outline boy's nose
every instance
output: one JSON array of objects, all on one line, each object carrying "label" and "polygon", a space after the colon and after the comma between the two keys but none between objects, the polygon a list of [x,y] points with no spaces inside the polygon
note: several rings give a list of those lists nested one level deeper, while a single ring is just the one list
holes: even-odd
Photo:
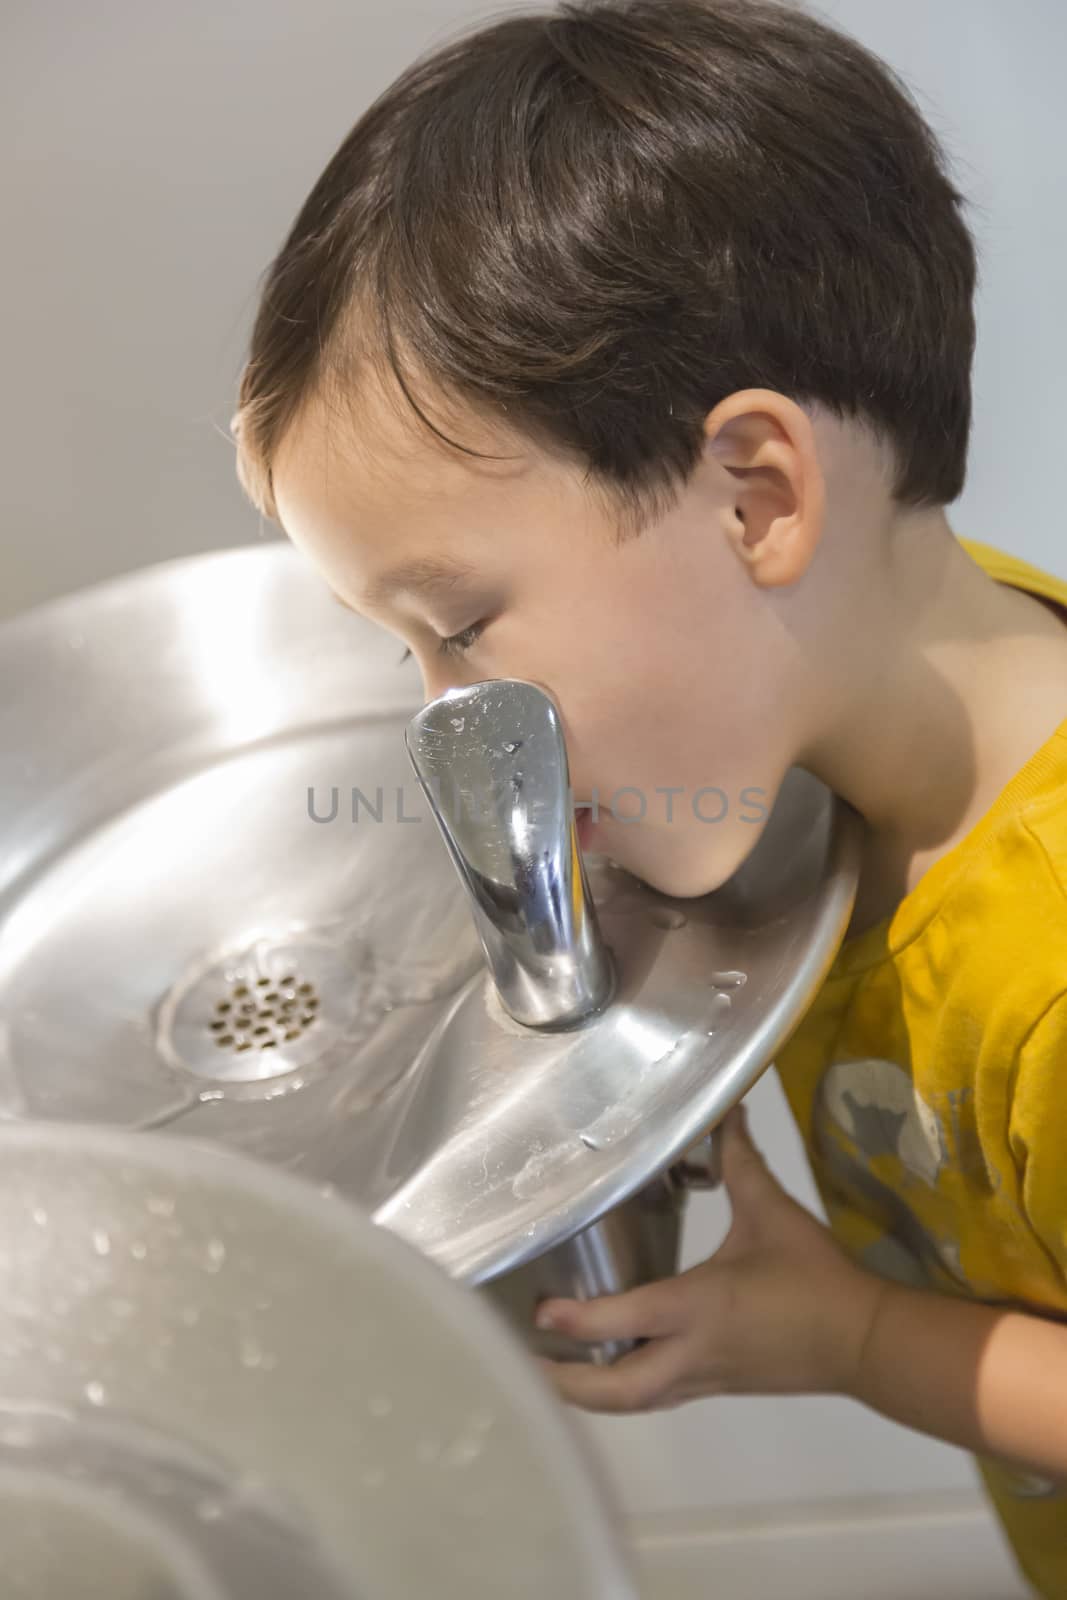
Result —
[{"label": "boy's nose", "polygon": [[420,657],[418,663],[423,684],[423,695],[425,704],[438,698],[449,690],[462,688],[477,680],[472,674],[464,671],[460,663],[452,661],[440,665],[433,663],[427,666]]}]

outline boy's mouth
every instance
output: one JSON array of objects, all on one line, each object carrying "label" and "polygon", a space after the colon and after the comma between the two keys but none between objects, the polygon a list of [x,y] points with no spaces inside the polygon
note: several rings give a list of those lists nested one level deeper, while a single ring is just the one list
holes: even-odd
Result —
[{"label": "boy's mouth", "polygon": [[575,808],[575,828],[579,846],[583,851],[589,848],[589,842],[597,826],[597,822],[594,818],[592,808],[588,805],[578,804]]}]

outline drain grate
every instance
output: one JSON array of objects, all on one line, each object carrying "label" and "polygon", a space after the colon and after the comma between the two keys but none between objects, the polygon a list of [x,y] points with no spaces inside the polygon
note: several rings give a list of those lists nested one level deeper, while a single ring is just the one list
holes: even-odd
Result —
[{"label": "drain grate", "polygon": [[260,935],[234,948],[217,948],[191,964],[162,999],[156,1014],[156,1047],[171,1065],[217,1083],[252,1083],[306,1070],[331,1058],[341,1038],[352,1041],[363,1018],[372,1027],[381,1013],[368,993],[373,964],[363,944],[346,949],[295,929],[276,936]]},{"label": "drain grate", "polygon": [[317,1022],[320,1000],[314,984],[292,971],[275,978],[263,976],[251,981],[236,981],[216,1002],[209,1030],[218,1049],[240,1054],[253,1049],[268,1050],[299,1039]]}]

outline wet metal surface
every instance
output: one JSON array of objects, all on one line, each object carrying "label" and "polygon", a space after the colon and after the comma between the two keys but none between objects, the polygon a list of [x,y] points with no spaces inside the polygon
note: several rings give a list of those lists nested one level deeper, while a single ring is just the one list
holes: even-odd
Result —
[{"label": "wet metal surface", "polygon": [[0,683],[17,686],[0,709],[0,1115],[142,1127],[216,1140],[337,1185],[454,1274],[479,1283],[551,1249],[663,1172],[752,1085],[816,990],[843,936],[855,891],[857,818],[804,772],[792,772],[755,852],[725,887],[701,901],[667,901],[598,856],[587,859],[589,885],[618,986],[607,1009],[566,1034],[525,1029],[499,1003],[464,891],[409,763],[402,732],[422,698],[415,664],[398,665],[397,641],[338,606],[293,548],[275,544],[165,564],[42,607],[0,627]]},{"label": "wet metal surface", "polygon": [[204,1146],[113,1129],[25,1123],[0,1125],[0,1538],[3,1600],[412,1600],[541,1600],[547,1593],[582,1600],[637,1600],[618,1512],[599,1464],[533,1365],[485,1305],[351,1205],[267,1165]]}]

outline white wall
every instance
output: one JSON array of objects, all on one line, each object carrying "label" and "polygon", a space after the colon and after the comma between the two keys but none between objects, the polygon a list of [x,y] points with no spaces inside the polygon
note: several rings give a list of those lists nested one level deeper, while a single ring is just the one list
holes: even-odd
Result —
[{"label": "white wall", "polygon": [[[260,275],[322,165],[368,101],[413,57],[469,18],[493,13],[452,0],[224,0],[6,1],[0,41],[0,159],[4,198],[3,335],[0,615],[126,569],[180,554],[272,537],[238,494],[226,430]],[[1062,65],[1067,49],[1067,10],[1059,0],[832,0],[820,9],[878,51],[909,80],[954,155],[959,182],[981,208],[971,215],[981,254],[976,409],[969,486],[951,515],[958,532],[1005,546],[1057,572],[1067,573],[1060,490],[1067,336],[1060,300],[1067,273]],[[842,1401],[741,1399],[707,1402],[649,1418],[584,1419],[631,1513],[653,1521],[725,1506],[766,1507],[859,1494],[952,1494],[973,1485],[970,1465],[959,1453],[888,1424]],[[768,1079],[754,1097],[754,1128],[785,1183],[810,1204],[815,1196],[779,1093]],[[699,1196],[686,1238],[687,1264],[710,1252],[723,1229],[723,1202]]]}]

